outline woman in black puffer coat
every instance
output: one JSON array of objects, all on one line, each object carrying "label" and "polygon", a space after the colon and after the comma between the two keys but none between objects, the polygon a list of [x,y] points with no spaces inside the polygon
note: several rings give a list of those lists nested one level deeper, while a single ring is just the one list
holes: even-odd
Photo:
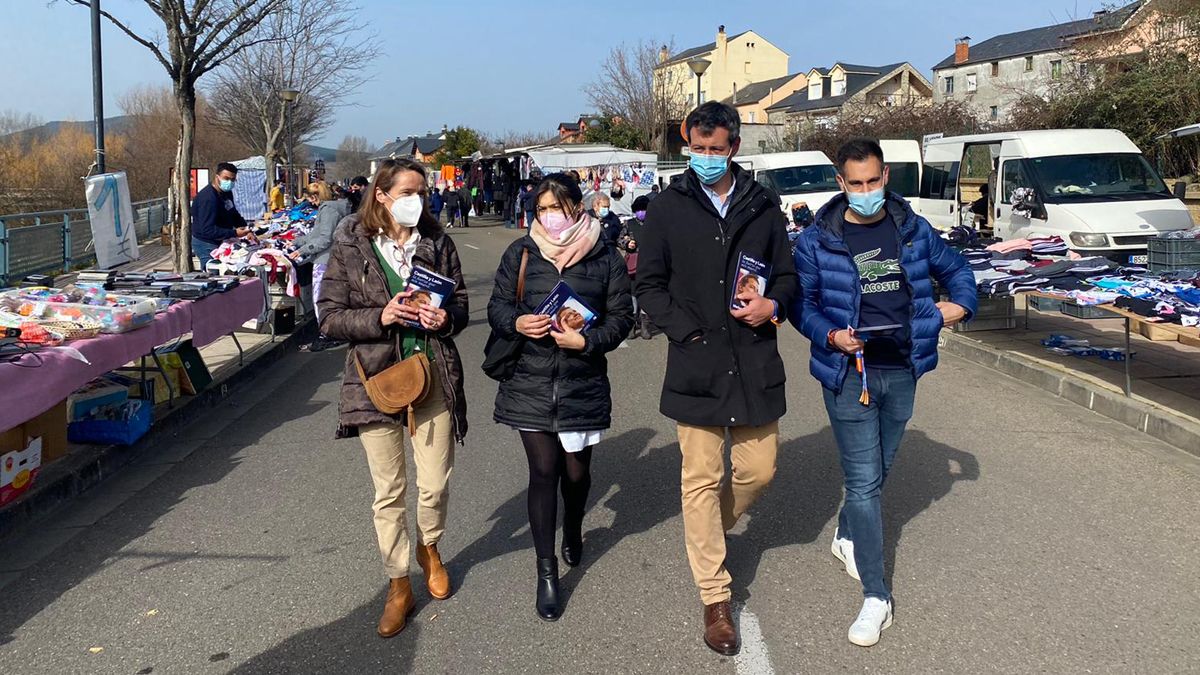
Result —
[{"label": "woman in black puffer coat", "polygon": [[[493,418],[520,431],[530,468],[528,511],[538,562],[537,612],[541,618],[552,621],[560,616],[555,536],[559,481],[564,502],[563,561],[576,566],[582,553],[582,522],[590,481],[591,450],[611,424],[611,401],[606,354],[618,347],[631,328],[633,320],[630,286],[623,258],[602,240],[600,224],[584,212],[579,184],[562,174],[547,177],[532,194],[537,216],[528,235],[509,246],[497,271],[495,288],[488,306],[489,323],[497,334],[523,343],[513,376],[500,384]],[[597,316],[594,324],[581,333],[565,328],[561,333],[553,328],[550,317],[534,314],[560,280],[565,282]],[[527,254],[523,298],[515,298],[523,254]]]}]

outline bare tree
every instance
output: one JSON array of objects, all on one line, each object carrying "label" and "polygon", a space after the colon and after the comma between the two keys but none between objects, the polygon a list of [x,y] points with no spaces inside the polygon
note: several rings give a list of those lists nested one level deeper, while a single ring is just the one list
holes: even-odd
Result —
[{"label": "bare tree", "polygon": [[[366,68],[378,50],[374,36],[364,36],[360,33],[359,8],[339,0],[290,1],[288,9],[271,15],[251,34],[257,43],[232,57],[215,76],[209,92],[212,98],[214,122],[267,158],[270,166],[280,162],[282,155],[315,137],[333,122],[334,112],[366,79]],[[283,89],[297,89],[300,97],[288,107],[279,97]],[[298,164],[299,157],[289,158],[288,164]]]},{"label": "bare tree", "polygon": [[365,137],[357,136],[346,136],[338,146],[336,156],[336,161],[333,168],[335,174],[329,177],[334,180],[339,180],[345,178],[352,178],[359,175],[368,175],[370,168],[370,157],[373,149]]},{"label": "bare tree", "polygon": [[487,137],[484,143],[484,150],[489,153],[502,151],[506,149],[539,145],[547,143],[556,139],[558,134],[533,131],[520,132],[507,129],[505,132]]},{"label": "bare tree", "polygon": [[17,110],[0,110],[0,137],[28,129],[40,126],[44,123],[42,119],[30,113],[22,113]]},{"label": "bare tree", "polygon": [[[248,47],[279,38],[255,32],[256,28],[269,16],[283,8],[289,0],[141,0],[162,23],[162,32],[138,33],[125,21],[104,10],[99,11],[107,20],[133,40],[147,49],[164,68],[170,77],[179,117],[179,132],[172,185],[168,195],[174,214],[171,237],[174,266],[178,271],[192,269],[190,211],[186,207],[196,125],[197,80]],[[90,0],[65,0],[70,4],[91,8]]]},{"label": "bare tree", "polygon": [[[586,87],[586,91],[592,104],[605,116],[616,117],[636,128],[644,136],[644,148],[664,153],[667,146],[668,123],[682,118],[686,111],[686,100],[680,93],[685,82],[680,78],[676,69],[668,68],[658,69],[660,48],[647,41],[641,41],[631,46],[623,44],[613,48],[601,65],[599,77]],[[667,52],[673,51],[671,46],[666,46]]]}]

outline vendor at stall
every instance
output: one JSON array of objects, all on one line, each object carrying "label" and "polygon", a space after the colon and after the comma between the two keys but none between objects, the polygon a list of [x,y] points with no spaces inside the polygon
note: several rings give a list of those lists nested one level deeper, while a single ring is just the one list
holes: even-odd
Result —
[{"label": "vendor at stall", "polygon": [[228,163],[219,163],[212,182],[198,192],[191,205],[192,249],[200,261],[201,268],[205,267],[211,258],[211,253],[226,240],[249,235],[251,231],[235,206],[233,195],[233,187],[238,170],[236,166]]}]

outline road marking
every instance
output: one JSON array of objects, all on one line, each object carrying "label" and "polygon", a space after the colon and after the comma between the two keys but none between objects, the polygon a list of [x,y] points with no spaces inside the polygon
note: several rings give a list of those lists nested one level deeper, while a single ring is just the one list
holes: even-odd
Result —
[{"label": "road marking", "polygon": [[468,243],[464,243],[464,247],[465,246],[474,250],[482,250],[478,247]]},{"label": "road marking", "polygon": [[736,672],[740,675],[774,675],[767,648],[756,616],[741,603],[737,603],[735,607],[738,617],[742,643],[740,651],[734,658]]}]

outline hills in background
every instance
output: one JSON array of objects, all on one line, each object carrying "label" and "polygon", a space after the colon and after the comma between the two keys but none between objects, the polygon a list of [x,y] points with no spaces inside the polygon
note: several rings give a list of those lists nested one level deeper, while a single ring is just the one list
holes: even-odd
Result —
[{"label": "hills in background", "polygon": [[[94,133],[94,121],[52,121],[36,127],[0,136],[0,141],[15,141],[23,145],[35,141],[45,141],[52,138],[64,129],[77,128],[90,135]],[[121,135],[128,132],[133,122],[133,116],[122,115],[104,119],[106,137],[110,135]],[[312,160],[321,159],[328,164],[336,161],[336,149],[309,144],[301,144],[304,151]],[[239,157],[230,160],[244,159]]]}]

